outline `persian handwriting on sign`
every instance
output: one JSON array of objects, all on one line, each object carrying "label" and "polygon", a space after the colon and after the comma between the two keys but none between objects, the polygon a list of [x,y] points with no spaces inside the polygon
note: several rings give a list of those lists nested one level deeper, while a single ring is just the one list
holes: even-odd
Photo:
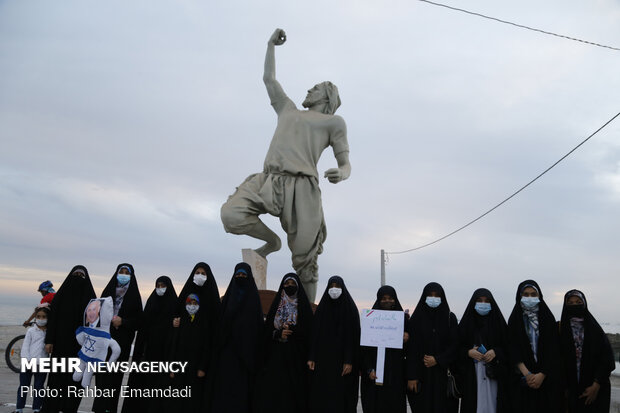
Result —
[{"label": "persian handwriting on sign", "polygon": [[404,312],[398,311],[393,311],[375,310],[363,309],[361,315],[361,339],[360,344],[364,346],[402,349],[403,345],[404,323]]},{"label": "persian handwriting on sign", "polygon": [[403,349],[404,321],[404,312],[400,311],[393,311],[375,310],[363,309],[361,315],[361,338],[360,343],[362,346],[377,347],[377,359],[375,372],[376,378],[375,383],[379,384],[383,383],[384,370],[385,364],[385,349],[390,348]]}]

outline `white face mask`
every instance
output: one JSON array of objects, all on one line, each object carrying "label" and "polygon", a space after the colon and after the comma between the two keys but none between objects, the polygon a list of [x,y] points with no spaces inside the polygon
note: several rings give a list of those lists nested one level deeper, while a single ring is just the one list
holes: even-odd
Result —
[{"label": "white face mask", "polygon": [[334,287],[328,289],[328,293],[331,298],[335,300],[336,299],[337,299],[341,296],[342,292],[342,289],[340,288]]},{"label": "white face mask", "polygon": [[36,319],[35,322],[37,325],[37,326],[41,327],[46,326],[47,322],[47,319]]},{"label": "white face mask", "polygon": [[195,315],[199,309],[199,305],[193,304],[187,304],[186,307],[187,312],[191,315]]},{"label": "white face mask", "polygon": [[529,310],[532,310],[537,308],[539,304],[540,300],[538,297],[522,297],[521,300],[521,304],[522,308]]},{"label": "white face mask", "polygon": [[194,276],[193,280],[195,284],[199,286],[203,286],[207,279],[207,276],[203,274],[201,274],[195,273]]},{"label": "white face mask", "polygon": [[163,296],[165,293],[167,288],[165,287],[161,288],[156,288],[156,294],[159,296]]},{"label": "white face mask", "polygon": [[433,297],[430,296],[426,297],[426,304],[431,308],[437,308],[441,303],[441,297]]}]

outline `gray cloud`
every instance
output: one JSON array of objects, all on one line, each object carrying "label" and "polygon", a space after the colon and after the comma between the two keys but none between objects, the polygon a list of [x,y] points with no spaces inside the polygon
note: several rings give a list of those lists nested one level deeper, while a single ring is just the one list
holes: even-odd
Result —
[{"label": "gray cloud", "polygon": [[[411,1],[394,1],[384,5],[363,1],[257,4],[239,1],[209,4],[191,1],[88,4],[72,0],[61,4],[38,3],[35,9],[21,2],[0,3],[0,125],[0,264],[35,284],[42,270],[64,275],[74,263],[85,263],[95,276],[99,292],[120,261],[132,261],[146,292],[158,274],[168,273],[181,285],[196,261],[205,260],[213,266],[220,288],[225,288],[243,247],[257,247],[259,242],[223,233],[218,208],[247,175],[259,171],[277,120],[261,83],[264,48],[271,31],[280,25],[288,32],[288,43],[277,49],[278,77],[292,99],[300,104],[308,87],[327,78],[338,85],[344,102],[339,112],[347,121],[353,169],[352,179],[337,185],[321,182],[328,232],[325,252],[320,258],[321,277],[342,274],[359,303],[371,303],[379,282],[379,249],[402,250],[428,242],[471,220],[531,179],[617,112],[618,53],[521,30]],[[512,306],[517,282],[532,276],[540,282],[557,316],[563,291],[576,286],[585,290],[595,314],[610,322],[616,315],[618,207],[620,203],[619,124],[612,125],[537,183],[475,226],[434,246],[411,254],[389,256],[388,277],[407,306],[414,306],[426,281],[442,281],[454,310],[460,314],[473,289],[485,285],[495,292],[506,314]],[[620,8],[612,0],[505,4],[480,0],[467,7],[527,24],[604,43],[619,38]],[[284,250],[270,257],[270,287],[290,268],[290,256]],[[319,172],[336,165],[329,149],[319,163]],[[275,218],[265,220],[284,236]]]}]

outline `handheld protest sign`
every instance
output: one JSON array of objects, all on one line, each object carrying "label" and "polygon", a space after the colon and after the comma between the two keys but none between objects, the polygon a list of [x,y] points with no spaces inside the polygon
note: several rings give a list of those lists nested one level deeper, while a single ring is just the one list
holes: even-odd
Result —
[{"label": "handheld protest sign", "polygon": [[385,357],[385,348],[392,348],[403,349],[404,321],[404,312],[400,311],[392,311],[369,309],[363,309],[361,315],[361,335],[360,346],[377,347],[377,365],[375,371],[377,378],[375,383],[382,384],[383,380]]}]

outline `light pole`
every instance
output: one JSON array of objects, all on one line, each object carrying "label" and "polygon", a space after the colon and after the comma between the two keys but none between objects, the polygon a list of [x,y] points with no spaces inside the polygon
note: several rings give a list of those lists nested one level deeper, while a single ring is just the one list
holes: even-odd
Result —
[{"label": "light pole", "polygon": [[386,285],[385,265],[386,264],[385,253],[384,249],[381,249],[381,286],[382,286]]}]

